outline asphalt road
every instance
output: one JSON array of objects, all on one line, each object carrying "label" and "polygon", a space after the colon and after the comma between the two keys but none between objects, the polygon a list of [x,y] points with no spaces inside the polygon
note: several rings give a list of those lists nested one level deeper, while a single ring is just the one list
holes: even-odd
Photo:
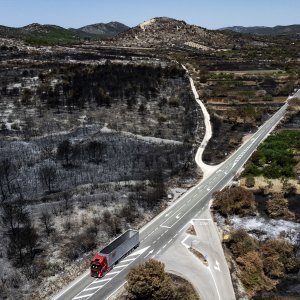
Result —
[{"label": "asphalt road", "polygon": [[[88,273],[85,274],[79,279],[53,299],[57,300],[82,299],[102,300],[109,299],[112,294],[124,284],[126,275],[130,268],[167,251],[170,246],[188,222],[194,218],[196,214],[202,211],[208,206],[213,193],[221,189],[230,182],[239,169],[243,166],[257,147],[267,136],[274,128],[283,116],[287,107],[286,103],[282,108],[277,111],[268,121],[258,128],[257,132],[225,161],[213,174],[190,190],[177,201],[160,214],[140,230],[140,245],[138,249],[122,261],[109,273],[103,279],[95,279],[90,277]],[[227,291],[220,291],[221,295]],[[296,94],[300,94],[299,90]]]},{"label": "asphalt road", "polygon": [[298,90],[293,96],[293,97],[300,98],[300,90]]}]

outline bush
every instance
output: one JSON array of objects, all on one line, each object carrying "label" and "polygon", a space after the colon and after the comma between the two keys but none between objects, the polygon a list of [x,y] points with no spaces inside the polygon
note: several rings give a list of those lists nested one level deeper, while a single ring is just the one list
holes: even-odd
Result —
[{"label": "bush", "polygon": [[215,199],[213,203],[213,207],[218,210],[221,214],[226,216],[230,215],[237,214],[242,216],[254,213],[256,209],[256,205],[255,198],[253,192],[247,190],[241,187],[227,187],[222,191],[216,192],[214,195]]},{"label": "bush", "polygon": [[164,271],[164,264],[156,260],[150,259],[150,260],[130,270],[127,276],[127,282],[126,289],[128,293],[128,299],[133,300],[141,300],[139,299],[150,300],[168,299],[172,300],[175,299],[175,294],[171,279],[169,275]]},{"label": "bush", "polygon": [[299,272],[299,260],[296,256],[293,245],[284,240],[268,240],[261,242],[252,237],[244,230],[237,230],[232,233],[229,245],[230,250],[234,256],[239,267],[239,277],[244,285],[250,298],[258,292],[262,292],[272,290],[278,282],[278,279],[282,278],[289,272]]},{"label": "bush", "polygon": [[258,252],[255,251],[251,251],[242,256],[237,258],[237,262],[239,266],[241,274],[240,273],[240,278],[249,295],[252,296],[257,292],[263,290],[270,290],[275,286],[275,282],[269,279],[264,273],[263,266],[263,262]]},{"label": "bush", "polygon": [[130,270],[127,276],[127,281],[126,290],[128,295],[126,299],[160,300],[200,300],[192,285],[184,279],[175,275],[166,273],[164,270],[164,264],[158,261],[152,259]]},{"label": "bush", "polygon": [[271,218],[281,218],[289,220],[294,220],[295,218],[295,214],[288,209],[288,200],[283,197],[285,196],[281,193],[274,193],[272,198],[267,200],[267,211]]},{"label": "bush", "polygon": [[297,269],[299,262],[298,262],[294,253],[293,245],[286,241],[282,240],[267,240],[262,244],[261,249],[265,274],[271,278],[281,278],[288,272],[294,271]]},{"label": "bush", "polygon": [[255,186],[255,178],[252,176],[247,176],[245,182],[246,187],[251,188]]},{"label": "bush", "polygon": [[242,229],[234,231],[231,235],[231,241],[230,239],[229,248],[236,258],[237,257],[244,255],[249,252],[252,251],[258,250],[259,246],[258,241],[254,238],[253,238],[244,230]]}]

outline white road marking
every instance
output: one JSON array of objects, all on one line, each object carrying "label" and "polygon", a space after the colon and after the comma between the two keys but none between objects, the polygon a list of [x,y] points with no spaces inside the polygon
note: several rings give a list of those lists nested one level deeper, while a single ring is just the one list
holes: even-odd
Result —
[{"label": "white road marking", "polygon": [[99,286],[97,286],[89,288],[85,288],[84,291],[87,291],[96,289],[100,289],[103,285]]},{"label": "white road marking", "polygon": [[133,256],[137,256],[140,255],[135,253],[137,252],[134,252],[127,256],[128,258]]},{"label": "white road marking", "polygon": [[170,229],[171,227],[170,226],[160,225],[160,227],[165,228],[166,228]]},{"label": "white road marking", "polygon": [[154,231],[151,232],[151,233],[146,236],[144,240],[146,239],[154,233]]},{"label": "white road marking", "polygon": [[137,258],[129,258],[127,259],[121,261],[123,262],[129,262],[135,260]]},{"label": "white road marking", "polygon": [[140,255],[144,253],[150,246],[148,246],[146,247],[141,249],[134,252],[135,255]]},{"label": "white road marking", "polygon": [[106,275],[106,276],[110,276],[111,275],[120,273],[120,271],[115,271],[117,272],[110,272],[107,274]]},{"label": "white road marking", "polygon": [[186,236],[181,242],[186,248],[189,248],[189,246],[185,244],[185,242],[189,237],[190,236]]},{"label": "white road marking", "polygon": [[112,279],[110,278],[106,278],[108,279],[104,278],[102,279],[98,279],[90,284],[101,283],[105,281],[109,281]]},{"label": "white road marking", "polygon": [[177,232],[180,233],[187,227],[187,224],[186,224]]},{"label": "white road marking", "polygon": [[125,267],[126,267],[130,264],[125,264],[127,265],[119,265],[114,267],[113,269],[117,269]]},{"label": "white road marking", "polygon": [[56,300],[58,299],[67,292],[80,282],[82,279],[90,274],[90,270],[87,270],[85,273],[76,280],[68,287],[55,297],[51,300]]},{"label": "white road marking", "polygon": [[73,300],[78,299],[87,298],[93,295],[93,293],[91,294],[89,294],[81,296],[74,297]]},{"label": "white road marking", "polygon": [[216,259],[216,266],[214,266],[214,270],[215,269],[219,271],[220,271],[220,266],[218,261]]},{"label": "white road marking", "polygon": [[149,251],[149,253],[143,258],[145,258],[152,254],[154,250],[153,250]]},{"label": "white road marking", "polygon": [[127,281],[126,281],[123,283],[109,295],[105,300],[109,300],[115,293],[125,285]]},{"label": "white road marking", "polygon": [[214,282],[216,290],[218,295],[218,299],[221,300],[220,294],[218,289],[216,281],[210,268],[209,266],[208,269],[209,270]]}]

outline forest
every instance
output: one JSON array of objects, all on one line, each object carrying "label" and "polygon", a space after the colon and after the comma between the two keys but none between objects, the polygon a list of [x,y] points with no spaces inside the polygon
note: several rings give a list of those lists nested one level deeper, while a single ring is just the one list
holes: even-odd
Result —
[{"label": "forest", "polygon": [[93,251],[130,226],[138,228],[165,207],[172,186],[190,186],[200,175],[194,162],[196,144],[203,132],[199,126],[203,121],[192,95],[184,70],[175,65],[145,64],[121,64],[108,61],[104,64],[94,65],[79,63],[23,63],[15,69],[1,69],[0,104],[1,108],[0,175],[1,236],[0,261],[4,267],[0,273],[0,286],[2,299],[11,295],[16,299],[43,299],[86,268]]}]

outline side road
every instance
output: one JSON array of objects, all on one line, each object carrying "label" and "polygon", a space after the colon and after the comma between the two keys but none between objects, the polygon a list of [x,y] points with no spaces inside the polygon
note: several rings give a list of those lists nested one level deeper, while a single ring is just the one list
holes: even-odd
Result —
[{"label": "side road", "polygon": [[205,164],[202,159],[202,156],[206,146],[208,142],[212,136],[212,128],[210,120],[210,116],[205,106],[201,100],[200,99],[193,80],[187,69],[184,65],[181,66],[185,69],[190,82],[191,88],[194,95],[195,100],[201,108],[204,118],[205,130],[205,134],[201,143],[197,151],[195,158],[195,160],[198,166],[199,166],[203,173],[203,179],[204,179],[210,176],[220,165],[213,165],[215,166]]},{"label": "side road", "polygon": [[[157,258],[166,264],[166,268],[169,272],[177,274],[185,278],[190,281],[198,292],[201,299],[213,300],[217,299],[231,300],[235,299],[234,291],[228,267],[223,250],[217,228],[212,219],[209,207],[209,205],[206,205],[204,211],[199,213],[185,228],[177,238],[175,242],[166,252]],[[196,162],[203,172],[203,180],[211,175],[220,165],[216,166],[209,166],[202,161],[202,154],[209,140],[212,136],[212,130],[209,113],[199,97],[192,78],[189,74],[185,66],[181,65],[187,72],[195,99],[200,106],[203,112],[206,130],[205,135],[195,157]],[[206,257],[208,265],[205,264],[188,249],[191,247],[195,249]],[[185,232],[192,225],[197,235],[191,235]]]}]

